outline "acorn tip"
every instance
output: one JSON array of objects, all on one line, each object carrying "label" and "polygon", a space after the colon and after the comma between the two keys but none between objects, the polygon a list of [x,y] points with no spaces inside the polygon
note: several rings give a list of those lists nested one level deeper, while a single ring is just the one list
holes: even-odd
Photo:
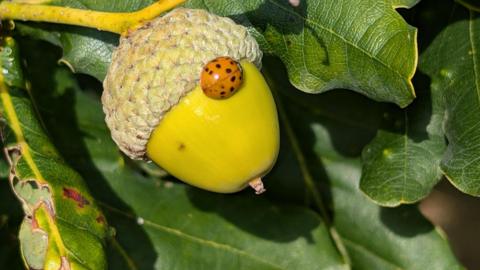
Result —
[{"label": "acorn tip", "polygon": [[251,187],[255,190],[255,194],[259,195],[265,192],[267,190],[264,187],[264,185],[261,179],[261,177],[258,177],[249,182],[250,187]]}]

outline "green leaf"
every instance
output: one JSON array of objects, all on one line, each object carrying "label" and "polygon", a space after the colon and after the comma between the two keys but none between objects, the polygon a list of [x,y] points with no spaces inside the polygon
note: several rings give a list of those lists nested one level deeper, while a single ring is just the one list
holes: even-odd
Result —
[{"label": "green leaf", "polygon": [[[125,171],[121,177],[116,177],[118,183],[111,183],[113,188],[133,208],[150,238],[158,254],[156,269],[171,269],[175,267],[179,269],[210,269],[215,266],[221,269],[289,269],[299,267],[303,269],[344,269],[329,236],[326,226],[317,214],[305,208],[282,204],[274,204],[262,198],[256,198],[252,195],[219,195],[211,194],[176,184],[165,186],[152,183],[143,183],[138,181],[130,181],[131,185],[125,185]],[[290,251],[295,251],[295,255],[284,257]],[[138,198],[150,198],[144,200]]]},{"label": "green leaf", "polygon": [[34,269],[43,269],[47,266],[60,268],[61,265],[78,269],[106,269],[106,262],[103,250],[103,242],[108,229],[104,216],[99,210],[81,178],[77,173],[67,166],[50,142],[37,118],[32,104],[25,89],[18,58],[18,49],[15,41],[9,37],[5,37],[0,57],[2,72],[0,79],[0,110],[5,127],[2,131],[3,146],[7,154],[7,158],[10,168],[9,180],[15,194],[22,204],[25,214],[19,235],[22,255],[27,267]]},{"label": "green leaf", "polygon": [[[402,107],[407,106],[415,96],[411,80],[415,70],[417,58],[416,39],[416,29],[406,23],[394,8],[413,6],[417,1],[409,1],[367,0],[360,2],[352,0],[327,0],[323,1],[303,0],[299,7],[294,8],[285,1],[267,1],[253,0],[236,2],[228,1],[207,1],[191,0],[186,3],[186,7],[203,8],[220,15],[227,16],[248,27],[257,39],[265,52],[280,57],[288,69],[291,82],[299,89],[312,93],[318,93],[337,88],[349,88],[376,100],[393,102]],[[108,66],[115,39],[112,35],[76,27],[54,26],[46,27],[53,32],[50,36],[33,24],[27,27],[19,27],[20,32],[41,38],[63,47],[64,53],[62,60],[75,71],[92,75],[102,81]],[[88,1],[58,0],[54,4],[99,10],[134,11],[150,1]]]},{"label": "green leaf", "polygon": [[[74,76],[64,69],[54,68],[54,58],[47,61],[45,55],[36,54],[26,60],[31,68],[32,87],[36,90],[32,93],[54,142],[70,164],[81,173],[91,186],[95,186],[94,194],[105,210],[108,220],[117,230],[116,238],[111,242],[110,261],[113,269],[137,268],[144,269],[290,269],[298,267],[302,269],[344,269],[348,268],[338,253],[330,237],[327,226],[317,213],[303,206],[297,206],[287,203],[272,202],[266,198],[256,196],[250,191],[233,195],[220,195],[203,191],[181,184],[142,176],[129,161],[125,161],[110,136],[104,121],[104,115],[97,95],[100,85],[89,78],[83,77],[78,79],[88,91],[82,92]],[[31,48],[46,48],[36,43],[25,41],[25,51],[35,52]],[[51,89],[50,84],[58,86],[56,90]]]},{"label": "green leaf", "polygon": [[[360,194],[356,184],[360,176],[359,162],[347,164],[340,162],[340,164],[333,164],[326,169],[332,183],[332,188],[335,217],[335,225],[351,256],[352,262],[356,269],[432,269],[463,269],[456,259],[450,248],[443,232],[438,228],[434,228],[419,212],[416,206],[403,206],[393,209],[379,207]],[[348,172],[343,174],[338,174],[340,170]]]},{"label": "green leaf", "polygon": [[[374,201],[383,205],[392,206],[402,203],[410,203],[418,201],[428,195],[441,176],[440,162],[443,157],[446,143],[444,137],[444,122],[449,120],[449,113],[445,114],[445,100],[449,104],[452,100],[449,94],[445,94],[443,85],[439,84],[439,77],[444,64],[452,64],[453,59],[450,52],[457,49],[456,45],[450,47],[443,45],[443,38],[435,36],[450,24],[445,18],[452,17],[452,11],[462,7],[456,5],[452,2],[439,6],[437,1],[425,1],[411,14],[410,19],[419,26],[421,47],[425,52],[421,54],[419,67],[420,71],[414,80],[419,97],[413,104],[403,111],[397,110],[394,114],[389,113],[384,126],[379,131],[376,138],[372,142],[364,151],[364,165],[362,173],[361,188]],[[454,21],[462,17],[453,16]],[[447,130],[448,134],[453,131]],[[450,85],[451,81],[445,83]],[[394,123],[398,120],[398,125]]]},{"label": "green leaf", "polygon": [[[267,77],[273,88],[279,91],[286,114],[285,120],[289,122],[294,132],[293,140],[297,140],[311,177],[315,180],[332,211],[333,221],[332,223],[348,253],[352,269],[464,269],[457,261],[440,229],[433,227],[419,212],[416,206],[404,206],[397,208],[384,208],[377,205],[364,196],[358,187],[361,172],[360,151],[375,133],[382,120],[382,110],[386,110],[384,104],[372,102],[358,95],[342,91],[328,93],[312,97],[291,91],[288,83],[280,78],[285,78],[284,73],[274,70],[278,63],[274,62],[266,65]],[[291,185],[296,186],[298,182],[292,181]]]},{"label": "green leaf", "polygon": [[448,141],[448,147],[441,164],[441,168],[452,184],[462,191],[471,195],[480,196],[480,161],[478,157],[480,149],[480,130],[477,126],[480,122],[480,59],[478,51],[480,47],[480,16],[476,13],[457,5],[453,8],[452,20],[434,40],[425,53],[425,57],[422,62],[426,73],[432,77],[432,88],[442,92],[446,110],[446,117],[445,130]]},{"label": "green leaf", "polygon": [[[417,73],[414,80],[418,95],[417,99],[407,108],[403,110],[394,109],[384,112],[384,123],[381,127],[372,141],[363,151],[363,166],[360,187],[365,194],[378,204],[385,206],[397,206],[404,203],[414,203],[426,197],[441,178],[440,162],[443,156],[446,146],[443,129],[444,113],[443,93],[440,89],[430,86],[430,79],[422,73]],[[421,61],[420,70],[426,69],[430,60],[423,53],[420,57]],[[424,28],[425,31],[432,28]]]}]

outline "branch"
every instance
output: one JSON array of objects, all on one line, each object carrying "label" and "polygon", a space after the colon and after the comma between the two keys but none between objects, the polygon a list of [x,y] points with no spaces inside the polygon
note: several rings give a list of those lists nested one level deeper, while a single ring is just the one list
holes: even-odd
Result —
[{"label": "branch", "polygon": [[144,22],[152,19],[158,16],[162,13],[175,7],[186,1],[184,0],[160,0],[143,9],[133,12],[123,12],[119,13],[88,10],[56,6],[27,4],[6,2],[4,1],[0,2],[0,17],[2,20],[6,19],[28,21],[48,22],[81,26],[122,34],[129,30],[133,29]]}]

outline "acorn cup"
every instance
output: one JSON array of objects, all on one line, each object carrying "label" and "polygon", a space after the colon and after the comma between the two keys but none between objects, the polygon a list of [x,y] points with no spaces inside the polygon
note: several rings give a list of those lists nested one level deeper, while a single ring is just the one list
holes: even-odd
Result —
[{"label": "acorn cup", "polygon": [[[269,88],[260,72],[262,53],[256,41],[243,26],[235,24],[231,19],[218,16],[203,10],[178,8],[162,16],[153,16],[160,11],[158,2],[128,17],[129,23],[120,23],[120,16],[108,17],[105,24],[96,28],[122,34],[119,45],[113,53],[112,60],[103,84],[102,105],[113,140],[126,155],[133,159],[151,160],[177,178],[196,187],[220,193],[231,193],[239,191],[250,185],[259,194],[265,191],[261,178],[270,171],[276,160],[279,149],[279,127],[275,103]],[[44,12],[29,16],[24,9],[23,18],[40,21],[52,21],[79,25],[92,24],[85,13],[80,22],[65,14],[60,20],[57,12],[54,21]],[[73,12],[78,18],[79,12],[92,12],[59,7],[64,13]],[[7,18],[16,18],[7,12],[0,6],[0,16]],[[109,13],[93,12],[93,17],[113,16]],[[53,11],[51,6],[42,6],[49,12]],[[23,4],[9,4],[19,6]]]}]

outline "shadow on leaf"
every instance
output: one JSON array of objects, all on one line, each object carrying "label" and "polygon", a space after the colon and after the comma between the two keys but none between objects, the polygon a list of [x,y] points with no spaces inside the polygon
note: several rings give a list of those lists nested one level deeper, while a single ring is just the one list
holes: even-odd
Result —
[{"label": "shadow on leaf", "polygon": [[[384,208],[382,207],[379,215],[382,222],[386,225],[385,227],[389,229],[394,233],[401,236],[406,237],[414,237],[418,235],[429,233],[433,230],[433,226],[424,218],[420,212],[416,209],[413,212],[412,209],[417,207],[415,206],[407,205],[403,205],[395,208]],[[408,222],[408,226],[405,226],[406,222]]]},{"label": "shadow on leaf", "polygon": [[313,243],[311,231],[318,227],[321,221],[314,213],[308,214],[308,210],[294,206],[277,203],[273,204],[261,196],[254,195],[252,190],[247,190],[237,194],[228,194],[224,195],[207,192],[192,188],[188,188],[187,193],[188,197],[195,207],[202,211],[208,212],[212,212],[219,215],[239,228],[258,237],[277,242],[290,242],[302,237],[306,239],[309,243]]},{"label": "shadow on leaf", "polygon": [[237,23],[249,27],[253,25],[259,30],[263,32],[267,31],[269,27],[273,27],[278,32],[285,34],[298,34],[302,32],[304,27],[304,22],[302,18],[307,18],[307,9],[308,1],[301,1],[301,4],[297,8],[290,5],[288,0],[276,1],[267,1],[262,2],[255,10],[241,14],[228,16],[231,18]]}]

